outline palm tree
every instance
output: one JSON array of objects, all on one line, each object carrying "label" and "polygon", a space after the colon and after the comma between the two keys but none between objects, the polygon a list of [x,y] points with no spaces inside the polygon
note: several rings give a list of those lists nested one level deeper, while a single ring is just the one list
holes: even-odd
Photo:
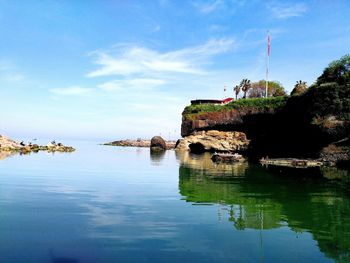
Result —
[{"label": "palm tree", "polygon": [[301,80],[297,81],[294,87],[294,88],[291,93],[292,96],[296,95],[300,95],[304,93],[307,89],[307,83],[304,81]]},{"label": "palm tree", "polygon": [[233,89],[235,93],[236,101],[238,97],[238,93],[239,94],[241,89],[239,85],[236,85]]},{"label": "palm tree", "polygon": [[240,86],[242,90],[244,93],[243,99],[244,98],[246,98],[246,95],[248,91],[251,87],[251,85],[250,80],[246,79],[243,79],[240,84]]}]

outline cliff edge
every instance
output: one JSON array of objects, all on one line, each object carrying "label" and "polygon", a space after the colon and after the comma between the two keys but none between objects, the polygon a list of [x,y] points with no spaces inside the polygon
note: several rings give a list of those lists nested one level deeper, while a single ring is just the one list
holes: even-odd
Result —
[{"label": "cliff edge", "polygon": [[226,105],[213,105],[205,104],[188,106],[183,110],[181,132],[182,136],[186,137],[196,132],[213,130],[243,132],[250,141],[246,154],[253,158],[270,157],[294,157],[331,159],[336,162],[350,159],[350,145],[349,141],[350,133],[350,56],[344,56],[341,60],[331,63],[313,85],[301,94],[290,96],[266,98],[243,99],[232,102]]}]

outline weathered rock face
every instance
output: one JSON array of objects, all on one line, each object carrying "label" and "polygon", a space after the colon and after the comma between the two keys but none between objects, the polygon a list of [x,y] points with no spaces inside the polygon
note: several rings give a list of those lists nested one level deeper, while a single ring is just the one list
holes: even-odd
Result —
[{"label": "weathered rock face", "polygon": [[181,129],[181,134],[183,137],[191,134],[196,131],[205,130],[216,129],[220,130],[225,129],[226,126],[229,131],[233,127],[242,127],[247,120],[246,119],[252,116],[263,116],[267,118],[275,113],[275,111],[270,109],[257,109],[254,108],[250,109],[238,110],[234,109],[227,111],[209,112],[197,114],[189,116],[183,115]]},{"label": "weathered rock face", "polygon": [[231,152],[242,151],[246,150],[248,146],[250,141],[247,139],[245,134],[241,132],[228,132],[213,130],[207,131],[200,131],[186,137],[180,141],[175,150],[188,150],[199,153],[200,152],[210,151],[225,152]]},{"label": "weathered rock face", "polygon": [[163,151],[167,149],[166,144],[163,138],[159,136],[155,136],[151,139],[151,143],[150,147],[151,151]]}]

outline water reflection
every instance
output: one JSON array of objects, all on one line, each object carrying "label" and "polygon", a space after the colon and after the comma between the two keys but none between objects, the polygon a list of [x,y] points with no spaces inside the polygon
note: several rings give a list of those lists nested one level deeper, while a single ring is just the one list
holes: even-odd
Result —
[{"label": "water reflection", "polygon": [[218,176],[216,175],[225,176],[240,176],[244,175],[245,171],[248,167],[248,162],[239,162],[231,164],[223,163],[216,163],[211,160],[211,154],[209,153],[200,154],[200,155],[187,152],[176,152],[176,157],[180,164],[187,167],[192,168],[198,173],[204,174],[204,173],[208,176]]},{"label": "water reflection", "polygon": [[166,151],[150,151],[150,158],[152,162],[153,165],[161,165],[162,162],[165,156]]},{"label": "water reflection", "polygon": [[[179,184],[180,192],[186,201],[196,204],[201,203],[221,204],[220,210],[221,216],[232,222],[234,228],[238,230],[251,229],[261,230],[277,228],[286,225],[297,233],[309,232],[317,242],[320,250],[328,256],[340,262],[350,262],[350,198],[348,193],[340,183],[348,181],[348,172],[332,168],[319,171],[314,170],[304,171],[301,176],[299,170],[289,170],[287,174],[279,169],[267,170],[257,165],[239,164],[224,164],[216,165],[211,162],[209,155],[196,156],[185,154],[177,157],[180,161],[179,176]],[[321,174],[329,178],[341,178],[342,180],[331,181],[323,178]]]},{"label": "water reflection", "polygon": [[81,262],[77,259],[69,257],[60,257],[55,255],[52,249],[51,248],[50,253],[51,263],[77,263]]},{"label": "water reflection", "polygon": [[14,152],[2,151],[0,151],[0,160],[3,160],[15,154]]}]

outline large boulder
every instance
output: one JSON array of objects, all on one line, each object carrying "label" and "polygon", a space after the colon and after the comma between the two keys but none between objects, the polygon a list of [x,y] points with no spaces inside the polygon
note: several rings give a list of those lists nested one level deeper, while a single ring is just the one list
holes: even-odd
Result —
[{"label": "large boulder", "polygon": [[231,152],[242,151],[246,150],[248,146],[250,141],[247,139],[245,134],[241,132],[228,132],[213,130],[207,131],[200,131],[186,137],[181,140],[177,145],[176,150],[187,150],[198,153],[208,151],[215,152]]},{"label": "large boulder", "polygon": [[150,147],[151,151],[155,152],[158,151],[163,151],[167,149],[166,144],[163,138],[159,136],[154,136],[151,140],[151,142]]}]

